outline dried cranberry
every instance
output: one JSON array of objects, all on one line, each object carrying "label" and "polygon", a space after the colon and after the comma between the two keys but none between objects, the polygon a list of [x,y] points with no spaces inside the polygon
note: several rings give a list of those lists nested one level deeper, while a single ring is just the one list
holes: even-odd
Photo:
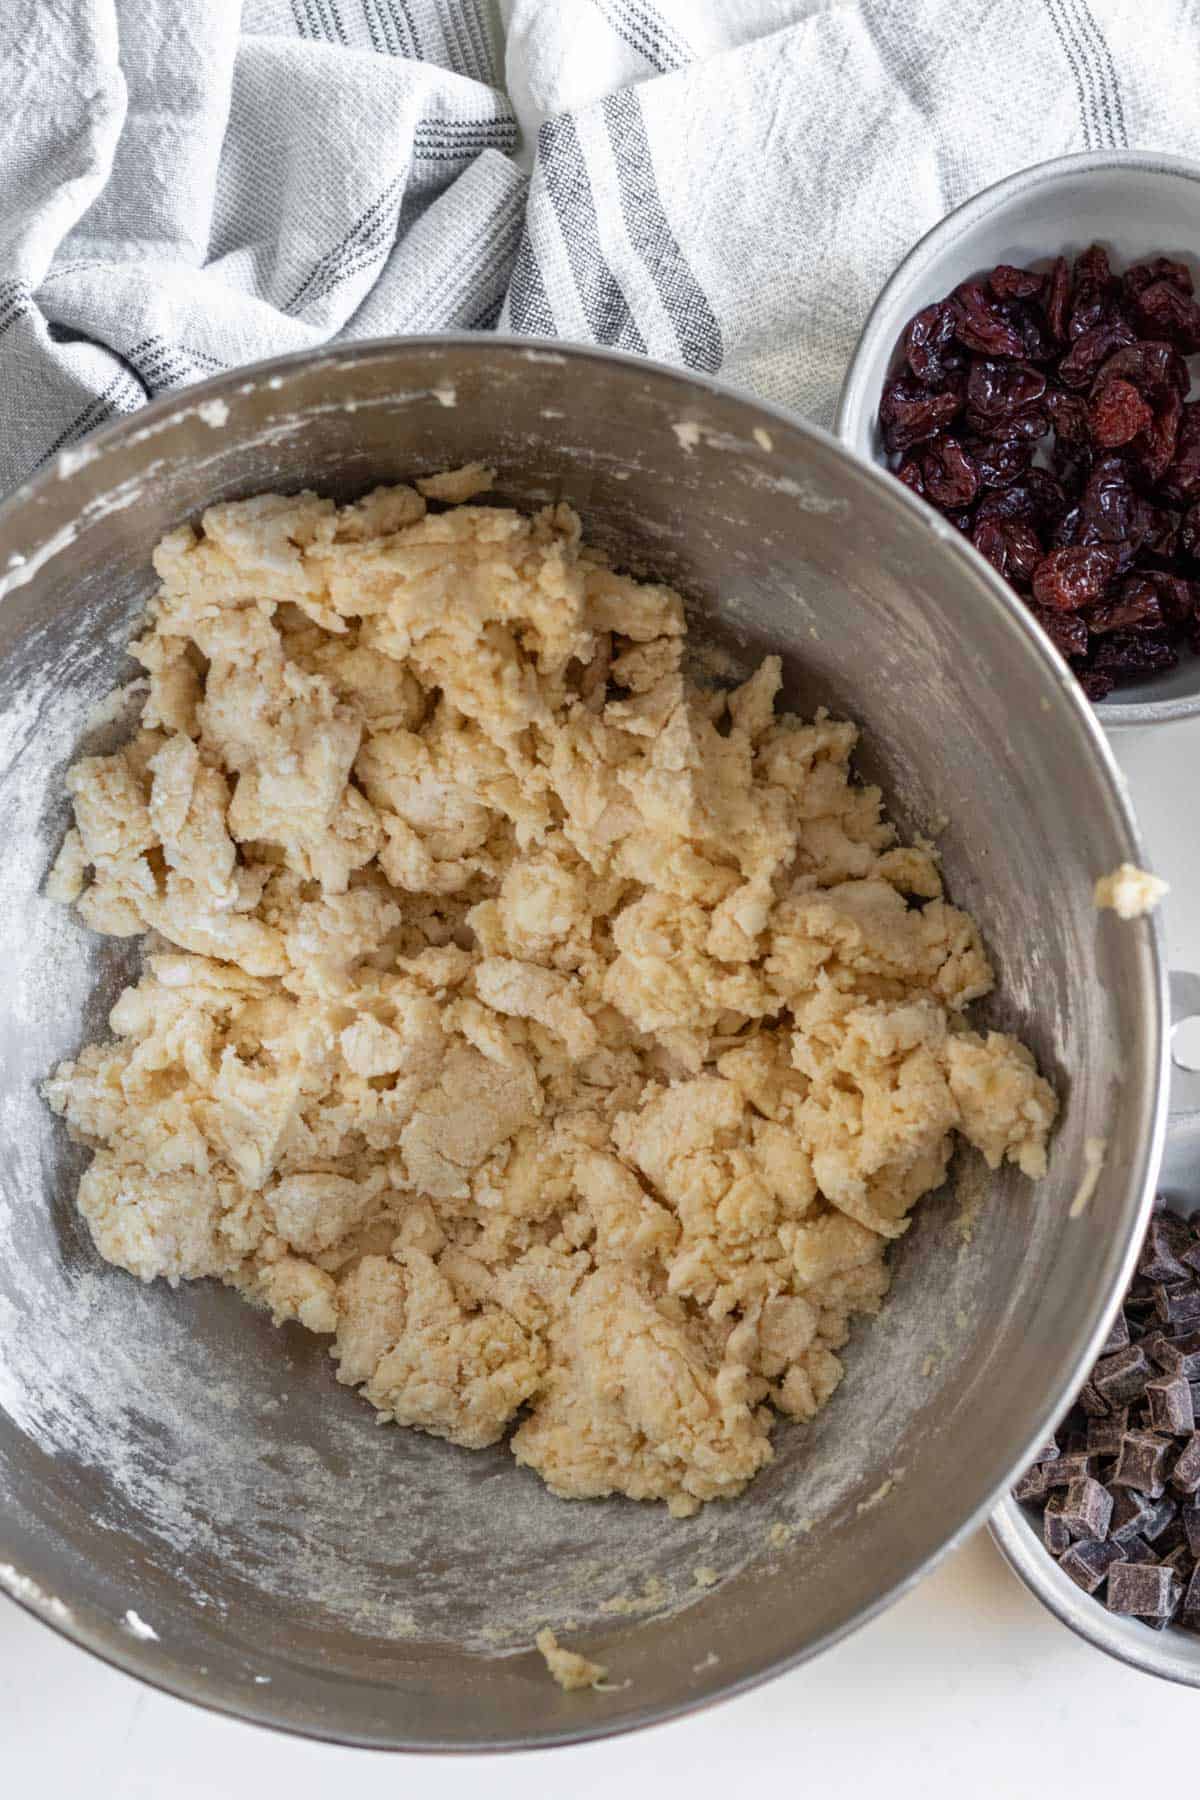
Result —
[{"label": "dried cranberry", "polygon": [[945,436],[933,439],[921,456],[921,469],[927,497],[942,508],[963,508],[974,499],[979,487],[979,473],[971,456],[956,438]]},{"label": "dried cranberry", "polygon": [[1050,551],[1033,573],[1033,594],[1040,605],[1058,610],[1074,611],[1100,598],[1116,571],[1118,559],[1114,550],[1106,546],[1074,546]]},{"label": "dried cranberry", "polygon": [[1087,404],[1080,396],[1069,393],[1060,388],[1050,388],[1045,397],[1045,405],[1050,414],[1057,440],[1060,444],[1077,449],[1090,441],[1090,428]]},{"label": "dried cranberry", "polygon": [[1179,662],[1178,652],[1168,640],[1143,632],[1126,631],[1113,633],[1103,638],[1094,654],[1092,666],[1094,670],[1110,674],[1117,678],[1173,669]]},{"label": "dried cranberry", "polygon": [[1131,383],[1118,377],[1102,377],[1094,389],[1089,408],[1089,422],[1093,436],[1102,447],[1111,448],[1127,444],[1141,432],[1147,431],[1152,423],[1151,409]]},{"label": "dried cranberry", "polygon": [[1161,491],[1165,497],[1177,503],[1186,503],[1200,495],[1200,401],[1185,403],[1180,423],[1174,459],[1161,480]]},{"label": "dried cranberry", "polygon": [[992,292],[999,300],[1029,298],[1039,295],[1044,284],[1044,277],[1031,270],[1026,270],[1007,264],[1001,264],[993,268],[987,282]]},{"label": "dried cranberry", "polygon": [[1111,632],[1137,626],[1155,629],[1161,626],[1163,622],[1158,596],[1153,586],[1141,577],[1134,576],[1125,581],[1115,599],[1100,602],[1086,609],[1084,616],[1088,628],[1093,635],[1105,635]]},{"label": "dried cranberry", "polygon": [[955,315],[951,305],[944,301],[923,308],[913,317],[906,329],[903,342],[906,359],[913,374],[924,385],[932,387],[941,384],[947,371],[947,360],[954,344]]},{"label": "dried cranberry", "polygon": [[1070,273],[1066,259],[1060,256],[1056,259],[1050,274],[1045,305],[1046,322],[1051,333],[1060,342],[1066,338],[1067,317],[1070,295]]},{"label": "dried cranberry", "polygon": [[1025,362],[972,357],[967,381],[966,400],[968,408],[984,418],[1003,418],[1038,401],[1046,390],[1046,378],[1042,371]]},{"label": "dried cranberry", "polygon": [[969,536],[972,528],[972,517],[969,510],[960,510],[950,509],[944,511],[943,515],[948,522],[962,534]]},{"label": "dried cranberry", "polygon": [[1049,362],[1058,355],[1061,346],[1050,330],[1041,309],[1035,303],[1027,301],[1009,302],[1010,321],[1021,334],[1023,340],[1025,358],[1034,363]]},{"label": "dried cranberry", "polygon": [[1058,378],[1066,387],[1080,389],[1089,386],[1100,367],[1115,350],[1135,342],[1135,333],[1123,319],[1115,318],[1098,323],[1078,336],[1058,366]]},{"label": "dried cranberry", "polygon": [[1025,484],[1034,506],[1035,521],[1042,529],[1047,529],[1057,522],[1067,508],[1067,497],[1062,484],[1047,471],[1035,468],[1030,470]]},{"label": "dried cranberry", "polygon": [[1024,336],[1010,321],[999,303],[991,299],[980,282],[968,282],[960,285],[953,296],[956,336],[967,348],[989,357],[1022,357],[1025,353]]},{"label": "dried cranberry", "polygon": [[[1179,627],[1200,616],[1200,584],[1174,573],[1152,569],[1140,571],[1128,579],[1143,581],[1151,587],[1156,594],[1164,623],[1169,627]],[[1122,594],[1129,583],[1122,586]]]},{"label": "dried cranberry", "polygon": [[1169,343],[1158,341],[1143,341],[1118,350],[1104,363],[1097,378],[1098,383],[1116,377],[1128,380],[1146,394],[1165,388],[1174,388],[1183,396],[1188,392],[1190,380],[1185,361]]},{"label": "dried cranberry", "polygon": [[910,457],[902,462],[896,473],[899,480],[921,497],[925,497],[925,486],[919,462],[915,457]]},{"label": "dried cranberry", "polygon": [[1088,669],[1079,673],[1078,679],[1086,697],[1093,702],[1101,701],[1112,691],[1116,682],[1112,675],[1102,670]]},{"label": "dried cranberry", "polygon": [[1200,502],[1195,502],[1184,514],[1179,531],[1179,543],[1181,551],[1194,561],[1200,562]]},{"label": "dried cranberry", "polygon": [[1130,449],[1148,481],[1157,484],[1174,460],[1183,406],[1179,394],[1173,389],[1163,389],[1155,395],[1151,404],[1151,420],[1147,427],[1131,444]]},{"label": "dried cranberry", "polygon": [[986,489],[1002,489],[1010,486],[1029,471],[1034,451],[1034,442],[1017,436],[1011,436],[986,439],[967,439],[966,446],[976,469],[980,486]]},{"label": "dried cranberry", "polygon": [[1068,659],[1078,659],[1087,654],[1089,639],[1087,627],[1083,620],[1075,614],[1048,609],[1032,603],[1029,610],[1050,638],[1061,655]]},{"label": "dried cranberry", "polygon": [[1134,301],[1134,314],[1140,328],[1147,334],[1166,339],[1187,355],[1200,351],[1200,307],[1194,299],[1180,291],[1173,281],[1160,280],[1145,288]]},{"label": "dried cranberry", "polygon": [[1014,582],[1028,583],[1035,568],[1044,555],[1043,547],[1031,526],[1019,519],[999,523],[986,520],[976,523],[972,536],[973,544],[993,565],[1001,575]]},{"label": "dried cranberry", "polygon": [[1078,541],[1083,522],[1081,507],[1077,505],[1068,510],[1056,524],[1051,537],[1051,548],[1058,549],[1075,545]]},{"label": "dried cranberry", "polygon": [[1000,523],[1008,520],[1019,519],[1032,523],[1036,512],[1035,503],[1023,481],[1005,490],[989,491],[981,496],[975,510],[976,523],[991,522]]},{"label": "dried cranberry", "polygon": [[1074,265],[1074,278],[1077,283],[1092,283],[1102,287],[1109,287],[1113,280],[1110,261],[1104,246],[1094,243],[1076,257]]},{"label": "dried cranberry", "polygon": [[1080,501],[1081,523],[1088,528],[1094,542],[1115,542],[1136,535],[1139,495],[1131,483],[1129,467],[1120,457],[1110,454],[1099,459],[1092,468]]},{"label": "dried cranberry", "polygon": [[1131,265],[1122,278],[1122,289],[1129,298],[1134,298],[1155,282],[1165,280],[1176,286],[1184,295],[1191,296],[1195,290],[1190,270],[1182,263],[1160,255],[1145,262]]},{"label": "dried cranberry", "polygon": [[881,398],[879,417],[884,429],[885,444],[890,451],[899,451],[933,437],[951,421],[959,410],[959,398],[953,393],[931,393],[910,377],[901,376],[888,383]]}]

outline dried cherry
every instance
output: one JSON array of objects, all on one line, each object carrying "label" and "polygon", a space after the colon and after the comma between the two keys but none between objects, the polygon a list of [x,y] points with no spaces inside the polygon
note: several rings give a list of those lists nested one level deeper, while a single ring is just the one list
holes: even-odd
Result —
[{"label": "dried cherry", "polygon": [[959,509],[967,506],[974,499],[980,484],[979,472],[972,457],[957,439],[946,435],[932,440],[921,456],[921,471],[927,496],[945,509]]},{"label": "dried cherry", "polygon": [[960,285],[953,297],[955,312],[955,332],[959,341],[969,349],[990,357],[1022,357],[1025,352],[1025,337],[1010,320],[999,302],[990,297],[980,282],[968,282]]},{"label": "dried cherry", "polygon": [[1117,570],[1118,556],[1110,546],[1072,546],[1051,551],[1034,570],[1032,582],[1034,598],[1044,607],[1062,611],[1076,611],[1101,597]]},{"label": "dried cherry", "polygon": [[1094,389],[1089,408],[1089,423],[1092,434],[1098,444],[1105,448],[1114,448],[1128,443],[1140,433],[1146,432],[1152,426],[1153,416],[1150,407],[1133,384],[1117,376],[1112,378],[1102,377]]}]

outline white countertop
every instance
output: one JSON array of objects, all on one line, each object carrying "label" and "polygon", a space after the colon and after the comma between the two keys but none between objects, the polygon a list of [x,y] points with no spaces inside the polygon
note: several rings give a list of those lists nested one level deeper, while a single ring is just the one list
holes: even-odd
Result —
[{"label": "white countertop", "polygon": [[[354,1800],[407,1791],[430,1797],[466,1797],[483,1780],[490,1800],[504,1800],[547,1778],[577,1800],[619,1789],[637,1796],[652,1779],[656,1800],[708,1800],[734,1785],[797,1781],[818,1794],[830,1780],[844,1796],[886,1791],[899,1797],[1017,1796],[1042,1788],[1060,1799],[1133,1790],[1153,1746],[1187,1742],[1200,1718],[1200,1695],[1124,1668],[1074,1638],[1025,1592],[981,1531],[891,1611],[822,1658],[739,1699],[671,1726],[579,1749],[482,1759],[403,1758],[328,1748],[242,1726],[159,1695],[89,1658],[12,1605],[0,1600],[0,1791],[16,1800],[76,1800],[211,1797],[234,1800],[285,1790],[291,1800],[324,1800],[332,1784],[353,1784]],[[1167,919],[1171,965],[1200,971],[1200,721],[1115,739],[1149,846],[1151,866],[1173,884]]]}]

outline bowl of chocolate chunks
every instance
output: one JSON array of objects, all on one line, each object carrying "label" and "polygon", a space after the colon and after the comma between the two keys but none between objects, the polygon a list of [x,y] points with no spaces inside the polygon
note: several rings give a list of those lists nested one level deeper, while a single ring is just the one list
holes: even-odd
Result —
[{"label": "bowl of chocolate chunks", "polygon": [[1089,1642],[1135,1667],[1183,1683],[1200,1687],[1200,1214],[1182,1218],[1160,1198],[1152,1215],[1134,1276],[1087,1381],[992,1518],[993,1535],[1016,1574],[1061,1620]]}]

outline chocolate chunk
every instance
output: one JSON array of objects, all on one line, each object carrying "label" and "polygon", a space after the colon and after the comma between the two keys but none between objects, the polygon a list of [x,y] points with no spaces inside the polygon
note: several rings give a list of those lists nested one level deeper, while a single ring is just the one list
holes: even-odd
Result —
[{"label": "chocolate chunk", "polygon": [[1047,1485],[1043,1466],[1035,1463],[1028,1468],[1018,1479],[1012,1490],[1014,1498],[1021,1502],[1029,1503],[1044,1497],[1047,1492]]},{"label": "chocolate chunk", "polygon": [[1170,1447],[1166,1440],[1147,1432],[1131,1431],[1126,1433],[1123,1439],[1117,1468],[1112,1478],[1113,1484],[1133,1488],[1156,1500],[1163,1494],[1166,1484],[1166,1460]]},{"label": "chocolate chunk", "polygon": [[1180,1372],[1182,1359],[1178,1346],[1178,1340],[1167,1336],[1159,1327],[1146,1334],[1140,1341],[1142,1348],[1149,1358],[1161,1369],[1173,1374]]},{"label": "chocolate chunk", "polygon": [[1162,1323],[1179,1329],[1186,1328],[1191,1331],[1200,1325],[1200,1288],[1193,1286],[1183,1289],[1174,1289],[1158,1285],[1155,1294],[1155,1313]]},{"label": "chocolate chunk", "polygon": [[1122,1438],[1129,1425],[1129,1413],[1126,1407],[1102,1417],[1089,1420],[1087,1437],[1087,1449],[1090,1457],[1115,1457],[1119,1455]]},{"label": "chocolate chunk", "polygon": [[1083,1540],[1072,1545],[1061,1557],[1060,1566],[1083,1591],[1089,1594],[1095,1593],[1105,1580],[1113,1564],[1123,1560],[1123,1547],[1112,1542]]},{"label": "chocolate chunk", "polygon": [[1095,1388],[1112,1407],[1139,1398],[1153,1374],[1148,1358],[1140,1346],[1132,1344],[1108,1357],[1102,1358],[1093,1368],[1091,1380]]},{"label": "chocolate chunk", "polygon": [[1109,1537],[1116,1541],[1128,1541],[1141,1532],[1142,1525],[1153,1513],[1154,1503],[1142,1494],[1130,1489],[1118,1487],[1114,1495],[1114,1506],[1109,1527]]},{"label": "chocolate chunk", "polygon": [[1068,1528],[1062,1517],[1063,1495],[1057,1493],[1048,1500],[1043,1516],[1043,1535],[1046,1546],[1052,1556],[1058,1557],[1070,1546],[1071,1536]]},{"label": "chocolate chunk", "polygon": [[[1118,1312],[1100,1352],[1102,1358],[1109,1356],[1119,1349],[1126,1347],[1130,1342],[1130,1334],[1128,1321],[1123,1310]],[[1200,1246],[1197,1253],[1200,1254]]]},{"label": "chocolate chunk", "polygon": [[1194,1429],[1195,1417],[1189,1384],[1183,1375],[1169,1375],[1150,1381],[1145,1388],[1152,1427],[1157,1431],[1181,1437]]},{"label": "chocolate chunk", "polygon": [[1164,1529],[1153,1538],[1153,1547],[1159,1561],[1174,1560],[1177,1552],[1188,1561],[1189,1572],[1194,1559],[1191,1554],[1185,1526],[1177,1512]]},{"label": "chocolate chunk", "polygon": [[1175,1372],[1181,1373],[1191,1382],[1200,1381],[1200,1331],[1193,1331],[1169,1339],[1176,1359]]},{"label": "chocolate chunk", "polygon": [[1058,1488],[1067,1486],[1079,1477],[1095,1473],[1085,1450],[1059,1456],[1052,1461],[1042,1464],[1047,1488]]},{"label": "chocolate chunk", "polygon": [[1072,1536],[1079,1539],[1103,1540],[1107,1535],[1114,1504],[1112,1495],[1094,1479],[1088,1476],[1082,1476],[1071,1483],[1067,1490],[1061,1516]]},{"label": "chocolate chunk", "polygon": [[1177,1492],[1187,1495],[1195,1494],[1200,1488],[1200,1432],[1194,1431],[1185,1447],[1181,1451],[1171,1472],[1170,1482]]},{"label": "chocolate chunk", "polygon": [[1169,1496],[1165,1496],[1155,1502],[1148,1517],[1144,1520],[1139,1529],[1140,1535],[1149,1542],[1156,1543],[1178,1515],[1178,1504]]},{"label": "chocolate chunk", "polygon": [[1090,1420],[1107,1415],[1110,1410],[1109,1402],[1101,1395],[1090,1381],[1080,1391],[1077,1402]]},{"label": "chocolate chunk", "polygon": [[1200,1566],[1192,1574],[1181,1604],[1181,1612],[1185,1620],[1190,1618],[1200,1625]]},{"label": "chocolate chunk", "polygon": [[1181,1507],[1180,1518],[1185,1530],[1190,1548],[1194,1556],[1200,1561],[1200,1503],[1189,1501]]},{"label": "chocolate chunk", "polygon": [[1131,1538],[1122,1540],[1123,1560],[1130,1563],[1151,1564],[1158,1560],[1155,1551],[1140,1536],[1136,1535]]},{"label": "chocolate chunk", "polygon": [[1180,1247],[1179,1235],[1168,1222],[1168,1216],[1161,1215],[1152,1219],[1138,1264],[1138,1273],[1149,1281],[1170,1286],[1185,1283],[1190,1279],[1190,1271],[1178,1258],[1177,1251]]},{"label": "chocolate chunk", "polygon": [[1108,1576],[1107,1606],[1113,1613],[1136,1616],[1148,1620],[1169,1620],[1178,1608],[1183,1592],[1182,1584],[1174,1568],[1153,1564],[1138,1565],[1123,1561],[1113,1564]]},{"label": "chocolate chunk", "polygon": [[1052,1460],[1059,1456],[1059,1445],[1055,1436],[1052,1433],[1035,1453],[1033,1460],[1036,1464]]}]

